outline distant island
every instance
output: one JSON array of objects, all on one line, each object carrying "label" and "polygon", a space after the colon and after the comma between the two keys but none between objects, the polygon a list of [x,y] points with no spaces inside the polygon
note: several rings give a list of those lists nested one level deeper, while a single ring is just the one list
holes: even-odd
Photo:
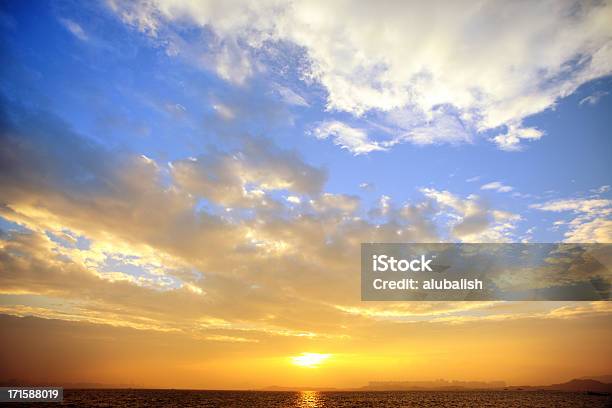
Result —
[{"label": "distant island", "polygon": [[396,390],[453,390],[476,389],[497,389],[504,388],[507,384],[503,381],[494,381],[490,382],[474,381],[448,381],[443,379],[440,379],[433,381],[372,381],[366,386],[361,388],[364,390],[379,391]]},{"label": "distant island", "polygon": [[568,382],[546,386],[538,386],[508,387],[512,390],[552,390],[557,391],[580,392],[590,392],[605,393],[609,394],[612,393],[612,383],[606,383],[592,379],[573,379]]},{"label": "distant island", "polygon": [[479,381],[450,381],[442,379],[431,381],[372,381],[363,387],[349,388],[307,387],[290,387],[272,386],[261,389],[264,391],[299,391],[303,390],[322,391],[469,391],[473,390],[526,391],[544,390],[553,391],[580,392],[612,393],[612,375],[604,376],[582,377],[564,383],[536,386],[529,385],[519,386],[507,386],[504,381],[493,381],[489,382]]}]

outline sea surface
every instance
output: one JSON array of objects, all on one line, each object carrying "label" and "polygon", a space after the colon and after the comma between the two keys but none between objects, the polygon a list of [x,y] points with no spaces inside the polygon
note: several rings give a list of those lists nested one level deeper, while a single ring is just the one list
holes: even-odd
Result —
[{"label": "sea surface", "polygon": [[313,391],[291,392],[242,391],[150,390],[134,389],[132,390],[65,390],[63,403],[31,404],[10,404],[11,407],[24,406],[103,407],[239,407],[260,408],[293,407],[305,408],[370,407],[500,407],[508,408],[529,407],[553,407],[557,408],[574,407],[595,408],[612,407],[612,397],[564,392],[542,391],[438,391],[434,392],[422,391],[392,392],[319,392]]}]

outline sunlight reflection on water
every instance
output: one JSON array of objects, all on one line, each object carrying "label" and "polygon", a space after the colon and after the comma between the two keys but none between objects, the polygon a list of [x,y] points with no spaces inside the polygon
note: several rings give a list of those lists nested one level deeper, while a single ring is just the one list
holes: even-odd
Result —
[{"label": "sunlight reflection on water", "polygon": [[303,408],[316,408],[321,407],[321,396],[319,392],[315,391],[300,391],[298,398],[298,407]]}]

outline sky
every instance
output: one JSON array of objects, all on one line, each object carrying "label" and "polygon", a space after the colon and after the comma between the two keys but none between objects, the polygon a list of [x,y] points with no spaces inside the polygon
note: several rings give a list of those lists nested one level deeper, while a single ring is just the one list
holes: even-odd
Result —
[{"label": "sky", "polygon": [[562,382],[573,377],[610,374],[612,363],[612,308],[605,302],[361,302],[358,247],[361,242],[612,242],[612,142],[612,3],[605,1],[472,2],[264,1],[106,1],[5,1],[0,4],[0,319],[2,344],[0,377],[36,381],[120,383],[155,387],[250,388],[270,385],[351,387],[382,380],[503,380],[513,384]]}]

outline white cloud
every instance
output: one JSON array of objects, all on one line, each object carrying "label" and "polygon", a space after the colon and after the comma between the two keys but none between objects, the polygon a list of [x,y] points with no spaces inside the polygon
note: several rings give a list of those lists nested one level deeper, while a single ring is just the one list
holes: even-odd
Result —
[{"label": "white cloud", "polygon": [[566,241],[571,242],[587,242],[612,243],[612,200],[598,199],[563,199],[559,200],[554,200],[541,204],[535,204],[530,207],[543,211],[558,212],[570,212],[577,215],[570,222],[555,222],[555,225],[565,225],[569,228],[565,234]]},{"label": "white cloud", "polygon": [[584,98],[580,100],[579,105],[587,104],[591,105],[595,105],[596,104],[605,96],[609,94],[608,92],[600,91],[598,91],[591,95]]},{"label": "white cloud", "polygon": [[89,40],[88,36],[80,25],[74,21],[69,19],[61,18],[60,21],[65,28],[72,34],[80,40],[85,41]]},{"label": "white cloud", "polygon": [[387,195],[381,195],[378,201],[378,205],[370,211],[370,215],[376,217],[380,217],[389,216],[393,210],[391,197]]},{"label": "white cloud", "polygon": [[288,196],[287,198],[286,196],[286,201],[292,204],[299,204],[301,203],[301,199],[297,196]]},{"label": "white cloud", "polygon": [[[297,2],[278,0],[253,3],[247,2],[153,0],[134,3],[112,1],[111,6],[125,21],[153,35],[159,35],[166,21],[187,21],[210,29],[223,45],[214,65],[220,76],[236,83],[242,83],[254,72],[249,51],[284,43],[296,44],[305,54],[304,76],[321,84],[328,93],[327,108],[360,116],[372,112],[400,112],[419,119],[405,128],[395,128],[394,140],[421,143],[468,141],[471,134],[504,126],[509,130],[491,139],[503,150],[518,150],[522,141],[540,139],[542,131],[522,126],[522,119],[555,106],[557,100],[573,93],[582,83],[612,73],[612,4],[605,2],[558,1],[522,2],[493,1],[453,2],[436,1],[422,2],[317,1]],[[362,153],[379,149],[371,140]],[[397,127],[392,119],[381,123]]]},{"label": "white cloud", "polygon": [[598,194],[602,194],[607,192],[610,191],[611,186],[609,185],[604,185],[602,186],[598,187],[600,188],[589,190],[592,192]]},{"label": "white cloud", "polygon": [[300,95],[294,91],[289,88],[279,85],[276,87],[276,91],[285,103],[296,106],[306,107],[310,106],[306,100]]},{"label": "white cloud", "polygon": [[258,207],[273,209],[278,207],[279,203],[267,194],[275,190],[289,190],[291,196],[298,194],[317,195],[321,190],[327,176],[324,170],[308,165],[294,152],[280,150],[267,139],[257,139],[255,140],[246,140],[241,150],[228,153],[214,151],[196,158],[188,158],[172,162],[171,174],[176,184],[196,197],[203,197],[218,204],[235,208]]},{"label": "white cloud", "polygon": [[481,186],[481,190],[494,190],[498,192],[509,192],[513,190],[513,187],[505,185],[498,181],[494,181],[496,182],[491,182],[483,185]]},{"label": "white cloud", "polygon": [[517,151],[522,149],[521,141],[526,140],[538,140],[543,136],[543,132],[535,128],[524,128],[519,125],[513,124],[508,126],[506,132],[492,138],[492,140],[501,150],[512,151]]},{"label": "white cloud", "polygon": [[234,42],[226,41],[214,55],[214,67],[218,75],[225,80],[237,85],[241,85],[245,83],[245,81],[253,75],[253,69],[250,56],[247,51],[240,47]]},{"label": "white cloud", "polygon": [[236,116],[233,110],[229,107],[225,105],[220,103],[213,104],[213,108],[219,116],[225,120],[231,120],[235,118]]},{"label": "white cloud", "polygon": [[569,242],[585,243],[585,242],[608,243],[612,243],[612,219],[596,218],[589,221],[583,222],[583,220],[576,219],[575,222],[570,223],[571,229],[566,234],[566,240]]},{"label": "white cloud", "polygon": [[453,237],[464,242],[509,242],[514,240],[513,232],[521,219],[520,215],[504,211],[489,208],[478,196],[473,195],[463,198],[457,196],[447,191],[442,191],[431,188],[424,188],[420,191],[428,198],[440,206],[440,214],[450,218],[450,231]]},{"label": "white cloud", "polygon": [[601,214],[610,214],[612,204],[612,200],[598,199],[562,199],[560,200],[554,200],[541,204],[535,204],[531,206],[533,208],[546,211],[558,212],[569,211],[594,215]]},{"label": "white cloud", "polygon": [[355,128],[338,121],[329,121],[319,124],[314,130],[314,135],[319,139],[324,139],[331,137],[335,144],[343,148],[356,155],[367,153],[386,149],[380,144],[369,139],[367,133],[364,129]]},{"label": "white cloud", "polygon": [[405,107],[392,110],[382,115],[380,120],[384,123],[384,128],[391,138],[391,141],[386,143],[390,146],[405,141],[418,145],[425,145],[445,143],[453,144],[468,143],[472,142],[473,137],[470,130],[457,115],[452,109],[446,109],[439,107],[434,109],[430,112],[419,111],[415,111],[413,107]]}]

